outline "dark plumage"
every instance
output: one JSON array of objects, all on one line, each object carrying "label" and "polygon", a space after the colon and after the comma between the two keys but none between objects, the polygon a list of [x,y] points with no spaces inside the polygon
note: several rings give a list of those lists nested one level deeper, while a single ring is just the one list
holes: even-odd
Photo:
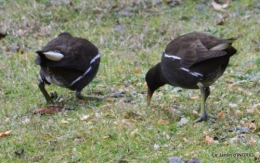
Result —
[{"label": "dark plumage", "polygon": [[98,70],[100,61],[100,55],[97,47],[87,40],[82,38],[74,37],[70,34],[65,32],[58,35],[58,37],[52,40],[41,50],[36,52],[38,55],[35,60],[35,64],[40,65],[41,68],[39,74],[39,87],[44,96],[48,102],[53,102],[49,95],[44,87],[45,83],[50,84],[52,83],[56,85],[70,89],[76,91],[76,97],[83,99],[95,99],[95,97],[89,96],[82,96],[81,93],[82,89],[92,81],[96,74]]},{"label": "dark plumage", "polygon": [[217,118],[207,114],[205,106],[205,102],[210,93],[210,87],[224,72],[229,62],[230,57],[236,53],[236,49],[230,45],[236,40],[235,38],[227,39],[222,39],[206,33],[192,32],[178,37],[169,43],[166,48],[162,56],[161,62],[156,65],[149,70],[146,75],[146,80],[148,87],[148,104],[149,104],[153,94],[157,89],[165,84],[169,84],[173,86],[176,86],[189,89],[200,89],[202,94],[201,101],[201,105],[202,113],[200,118],[196,122],[207,120],[208,118],[212,118],[216,119]]}]

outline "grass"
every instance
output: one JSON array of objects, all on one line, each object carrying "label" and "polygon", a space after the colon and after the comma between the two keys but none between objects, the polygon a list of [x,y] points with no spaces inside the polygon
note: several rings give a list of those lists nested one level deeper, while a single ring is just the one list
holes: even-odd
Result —
[{"label": "grass", "polygon": [[[11,134],[7,137],[0,138],[0,162],[150,162],[168,162],[168,157],[177,156],[189,161],[193,157],[199,158],[201,162],[252,162],[255,157],[212,157],[216,154],[226,153],[230,154],[243,153],[255,154],[260,151],[259,108],[260,98],[259,80],[260,76],[259,55],[259,38],[260,34],[259,21],[260,10],[257,6],[257,1],[251,0],[232,1],[226,12],[219,12],[213,9],[209,2],[197,0],[193,1],[183,0],[180,5],[172,6],[162,2],[154,4],[150,1],[104,1],[100,0],[92,1],[68,1],[64,0],[56,1],[39,0],[33,1],[20,1],[0,0],[0,32],[8,34],[0,42],[0,75],[2,80],[0,84],[0,132],[12,130]],[[196,124],[191,123],[199,116],[192,112],[199,107],[200,101],[190,99],[200,95],[199,90],[188,90],[165,86],[156,91],[152,100],[152,107],[146,107],[146,90],[144,77],[149,68],[158,63],[165,46],[174,38],[181,34],[194,31],[205,31],[224,38],[240,37],[234,44],[239,53],[231,58],[231,62],[225,73],[212,87],[211,95],[207,101],[207,107],[214,116],[224,110],[224,117],[214,123],[209,121]],[[63,96],[65,106],[71,110],[48,116],[34,115],[33,111],[38,108],[46,106],[45,100],[37,85],[39,67],[34,64],[35,52],[40,49],[49,41],[63,31],[67,31],[76,36],[86,38],[92,42],[100,49],[102,57],[99,71],[95,79],[83,90],[82,94],[107,94],[117,91],[122,91],[127,95],[114,101],[92,102],[82,101],[75,98],[74,92],[52,85],[46,87],[48,91],[56,91]],[[236,128],[241,127],[250,128],[251,132],[247,134],[229,131],[228,128]],[[205,143],[205,132],[209,136],[216,139],[218,143],[209,144]],[[183,116],[190,121],[182,126],[177,124]],[[230,139],[240,136],[240,142],[231,142]],[[252,121],[257,126],[256,131],[249,127]],[[24,148],[24,154],[20,156],[14,153]],[[222,16],[226,22],[221,26],[217,25],[221,20]],[[90,116],[85,120],[81,120],[84,115]],[[229,104],[238,104],[234,108]],[[173,106],[180,108],[176,110]]]}]

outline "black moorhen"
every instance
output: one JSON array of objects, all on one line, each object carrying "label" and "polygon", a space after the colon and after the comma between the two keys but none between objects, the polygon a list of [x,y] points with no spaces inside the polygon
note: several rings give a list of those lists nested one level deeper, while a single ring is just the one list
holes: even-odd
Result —
[{"label": "black moorhen", "polygon": [[148,93],[147,97],[149,106],[154,91],[165,84],[169,84],[173,86],[176,86],[188,89],[200,89],[202,95],[201,100],[201,106],[200,108],[202,111],[201,117],[194,122],[198,122],[205,121],[209,118],[218,119],[211,115],[206,112],[205,103],[210,93],[210,87],[224,72],[229,62],[230,57],[238,51],[231,45],[237,38],[224,39],[217,37],[207,33],[196,32],[192,32],[178,37],[169,43],[166,48],[161,58],[161,62],[156,65],[149,70],[146,75],[146,80],[148,87]]},{"label": "black moorhen", "polygon": [[84,99],[95,100],[100,99],[99,97],[87,96],[81,95],[82,89],[91,82],[97,73],[99,67],[100,59],[100,54],[97,47],[86,39],[78,38],[79,37],[74,37],[69,33],[65,32],[58,35],[58,37],[52,40],[41,50],[36,52],[38,55],[35,60],[35,64],[40,65],[41,68],[39,72],[39,83],[38,85],[45,98],[48,103],[53,103],[51,98],[45,89],[45,84],[54,84],[63,87],[76,91],[76,97],[80,99]]}]

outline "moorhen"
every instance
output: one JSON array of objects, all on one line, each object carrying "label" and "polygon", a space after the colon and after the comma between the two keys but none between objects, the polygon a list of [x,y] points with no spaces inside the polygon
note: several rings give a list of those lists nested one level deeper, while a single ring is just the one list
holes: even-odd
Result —
[{"label": "moorhen", "polygon": [[86,99],[93,100],[100,99],[99,97],[89,96],[85,96],[81,95],[82,89],[91,82],[97,73],[99,67],[100,59],[100,54],[98,48],[88,40],[82,38],[74,37],[69,33],[64,32],[60,34],[59,33],[58,37],[52,40],[41,50],[36,52],[38,55],[35,60],[35,64],[40,65],[39,78],[39,83],[38,85],[45,98],[48,103],[53,103],[52,99],[47,92],[45,88],[45,84],[54,84],[63,87],[76,91],[76,97],[80,99]]},{"label": "moorhen", "polygon": [[201,93],[201,105],[200,110],[202,110],[201,117],[194,122],[198,122],[205,121],[209,118],[217,119],[217,118],[207,113],[205,103],[210,93],[210,86],[221,76],[222,76],[229,62],[230,57],[234,55],[238,51],[231,45],[237,38],[224,39],[217,37],[207,33],[196,32],[192,32],[178,37],[170,42],[167,46],[164,53],[162,55],[161,62],[156,65],[149,70],[146,75],[146,80],[148,88],[147,96],[148,106],[155,90],[164,85],[167,84],[184,88],[189,89],[200,89]]}]

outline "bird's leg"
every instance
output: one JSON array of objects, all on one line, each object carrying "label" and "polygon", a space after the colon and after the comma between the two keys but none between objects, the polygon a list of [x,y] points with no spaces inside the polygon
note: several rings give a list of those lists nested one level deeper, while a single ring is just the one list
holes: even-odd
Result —
[{"label": "bird's leg", "polygon": [[53,103],[53,101],[46,90],[44,86],[45,85],[44,82],[40,81],[39,81],[38,86],[43,94],[48,104],[49,103]]},{"label": "bird's leg", "polygon": [[91,96],[87,95],[89,96],[83,96],[81,93],[81,91],[76,91],[76,96],[78,99],[82,99],[91,101],[95,100],[96,101],[103,100],[103,97]]},{"label": "bird's leg", "polygon": [[[204,102],[205,103],[210,93],[210,87],[206,87],[205,89],[205,93]],[[201,106],[199,106],[197,112],[199,113],[201,110]]]},{"label": "bird's leg", "polygon": [[215,120],[217,119],[217,118],[207,113],[205,105],[205,102],[207,98],[208,97],[210,92],[209,87],[207,87],[205,88],[203,84],[199,82],[198,85],[200,89],[201,93],[201,108],[202,112],[200,118],[199,118],[194,122],[196,123],[198,122],[205,121],[209,118],[211,118]]},{"label": "bird's leg", "polygon": [[109,97],[121,97],[122,96],[122,92],[114,93],[113,94],[99,97],[95,96],[88,96],[90,95],[86,96],[83,96],[80,91],[76,91],[76,97],[80,99],[91,100],[89,101],[93,100],[100,101],[98,100],[103,100]]}]

